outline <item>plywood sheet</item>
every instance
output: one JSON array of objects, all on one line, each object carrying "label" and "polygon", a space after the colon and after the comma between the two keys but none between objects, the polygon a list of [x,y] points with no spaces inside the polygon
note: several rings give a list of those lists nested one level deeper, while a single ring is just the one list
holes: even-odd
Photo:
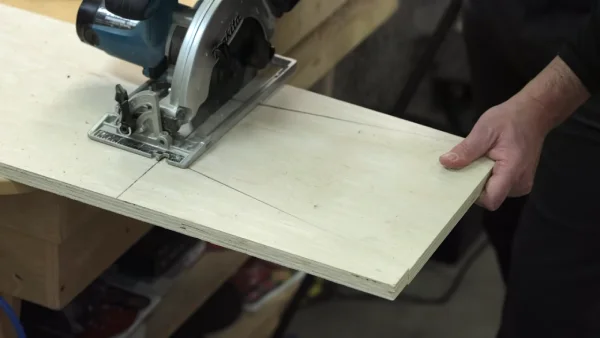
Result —
[{"label": "plywood sheet", "polygon": [[113,107],[113,89],[117,82],[130,89],[143,81],[139,69],[115,60],[103,53],[79,42],[70,24],[0,5],[0,61],[6,71],[0,79],[0,98],[4,103],[0,108],[4,128],[0,136],[0,175],[19,182],[49,191],[306,272],[392,300],[412,278],[478,195],[492,166],[491,160],[482,160],[462,171],[447,171],[437,163],[438,156],[460,141],[457,137],[293,87],[284,88],[252,113],[223,138],[221,142],[189,170],[183,170],[91,141],[86,134],[92,123]]}]

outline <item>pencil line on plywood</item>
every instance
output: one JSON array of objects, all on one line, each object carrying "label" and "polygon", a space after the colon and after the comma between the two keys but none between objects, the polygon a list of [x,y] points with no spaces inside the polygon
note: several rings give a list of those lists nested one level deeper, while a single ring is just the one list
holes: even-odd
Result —
[{"label": "pencil line on plywood", "polygon": [[337,121],[350,123],[358,125],[380,129],[394,132],[398,132],[411,135],[417,136],[429,139],[440,142],[446,142],[446,140],[421,134],[422,133],[410,132],[410,131],[394,129],[366,123],[329,116],[304,111],[266,104],[260,104],[262,106],[279,110],[289,111],[290,112],[304,114],[333,120]]},{"label": "pencil line on plywood", "polygon": [[161,161],[156,161],[156,163],[155,163],[151,166],[141,175],[125,189],[116,197],[116,199],[120,199],[123,194],[125,193],[141,179]]},{"label": "pencil line on plywood", "polygon": [[267,206],[276,210],[284,214],[300,221],[311,226],[322,230],[328,232],[327,229],[320,227],[301,218],[284,210],[264,201],[257,198],[249,194],[231,186],[224,183],[207,175],[196,170],[190,168],[190,170],[210,180],[239,193],[256,201]]}]

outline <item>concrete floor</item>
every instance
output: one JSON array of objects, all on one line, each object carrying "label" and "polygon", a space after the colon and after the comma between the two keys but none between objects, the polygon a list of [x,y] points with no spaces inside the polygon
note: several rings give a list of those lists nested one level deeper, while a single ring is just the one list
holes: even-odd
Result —
[{"label": "concrete floor", "polygon": [[[422,305],[399,300],[392,302],[381,300],[341,300],[322,303],[300,310],[289,329],[290,338],[439,338],[494,338],[499,323],[503,294],[503,288],[493,250],[488,246],[474,263],[450,301],[443,305]],[[414,281],[403,293],[427,298],[436,297],[446,290],[456,273],[456,268],[450,268],[431,262],[419,273]]]}]

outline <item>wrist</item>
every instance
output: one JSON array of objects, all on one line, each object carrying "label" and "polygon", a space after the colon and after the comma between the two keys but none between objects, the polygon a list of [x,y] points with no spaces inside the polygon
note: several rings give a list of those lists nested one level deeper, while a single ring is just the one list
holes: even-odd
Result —
[{"label": "wrist", "polygon": [[537,98],[525,91],[521,91],[510,99],[512,105],[520,108],[515,110],[519,112],[519,120],[529,128],[531,132],[544,136],[554,128],[558,123],[556,118],[559,114],[553,110],[553,108],[549,107]]},{"label": "wrist", "polygon": [[514,98],[517,101],[528,111],[530,116],[547,132],[565,120],[580,106],[590,97],[589,93],[579,79],[571,70],[563,60],[557,57],[539,74],[522,89]]}]

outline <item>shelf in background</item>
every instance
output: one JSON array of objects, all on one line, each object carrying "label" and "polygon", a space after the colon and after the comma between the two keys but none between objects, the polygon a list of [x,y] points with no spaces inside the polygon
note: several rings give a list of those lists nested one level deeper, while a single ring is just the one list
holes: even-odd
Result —
[{"label": "shelf in background", "polygon": [[162,338],[171,336],[213,293],[239,269],[249,257],[236,251],[222,250],[224,251],[210,251],[203,254],[196,264],[178,276],[176,281],[147,319],[145,323],[146,338]]},{"label": "shelf in background", "polygon": [[255,312],[245,312],[239,320],[234,325],[227,329],[209,336],[209,338],[265,338],[270,337],[277,327],[279,323],[280,316],[297,291],[303,279],[299,279],[293,285],[283,292],[269,300],[268,304],[265,304],[262,308]]}]

